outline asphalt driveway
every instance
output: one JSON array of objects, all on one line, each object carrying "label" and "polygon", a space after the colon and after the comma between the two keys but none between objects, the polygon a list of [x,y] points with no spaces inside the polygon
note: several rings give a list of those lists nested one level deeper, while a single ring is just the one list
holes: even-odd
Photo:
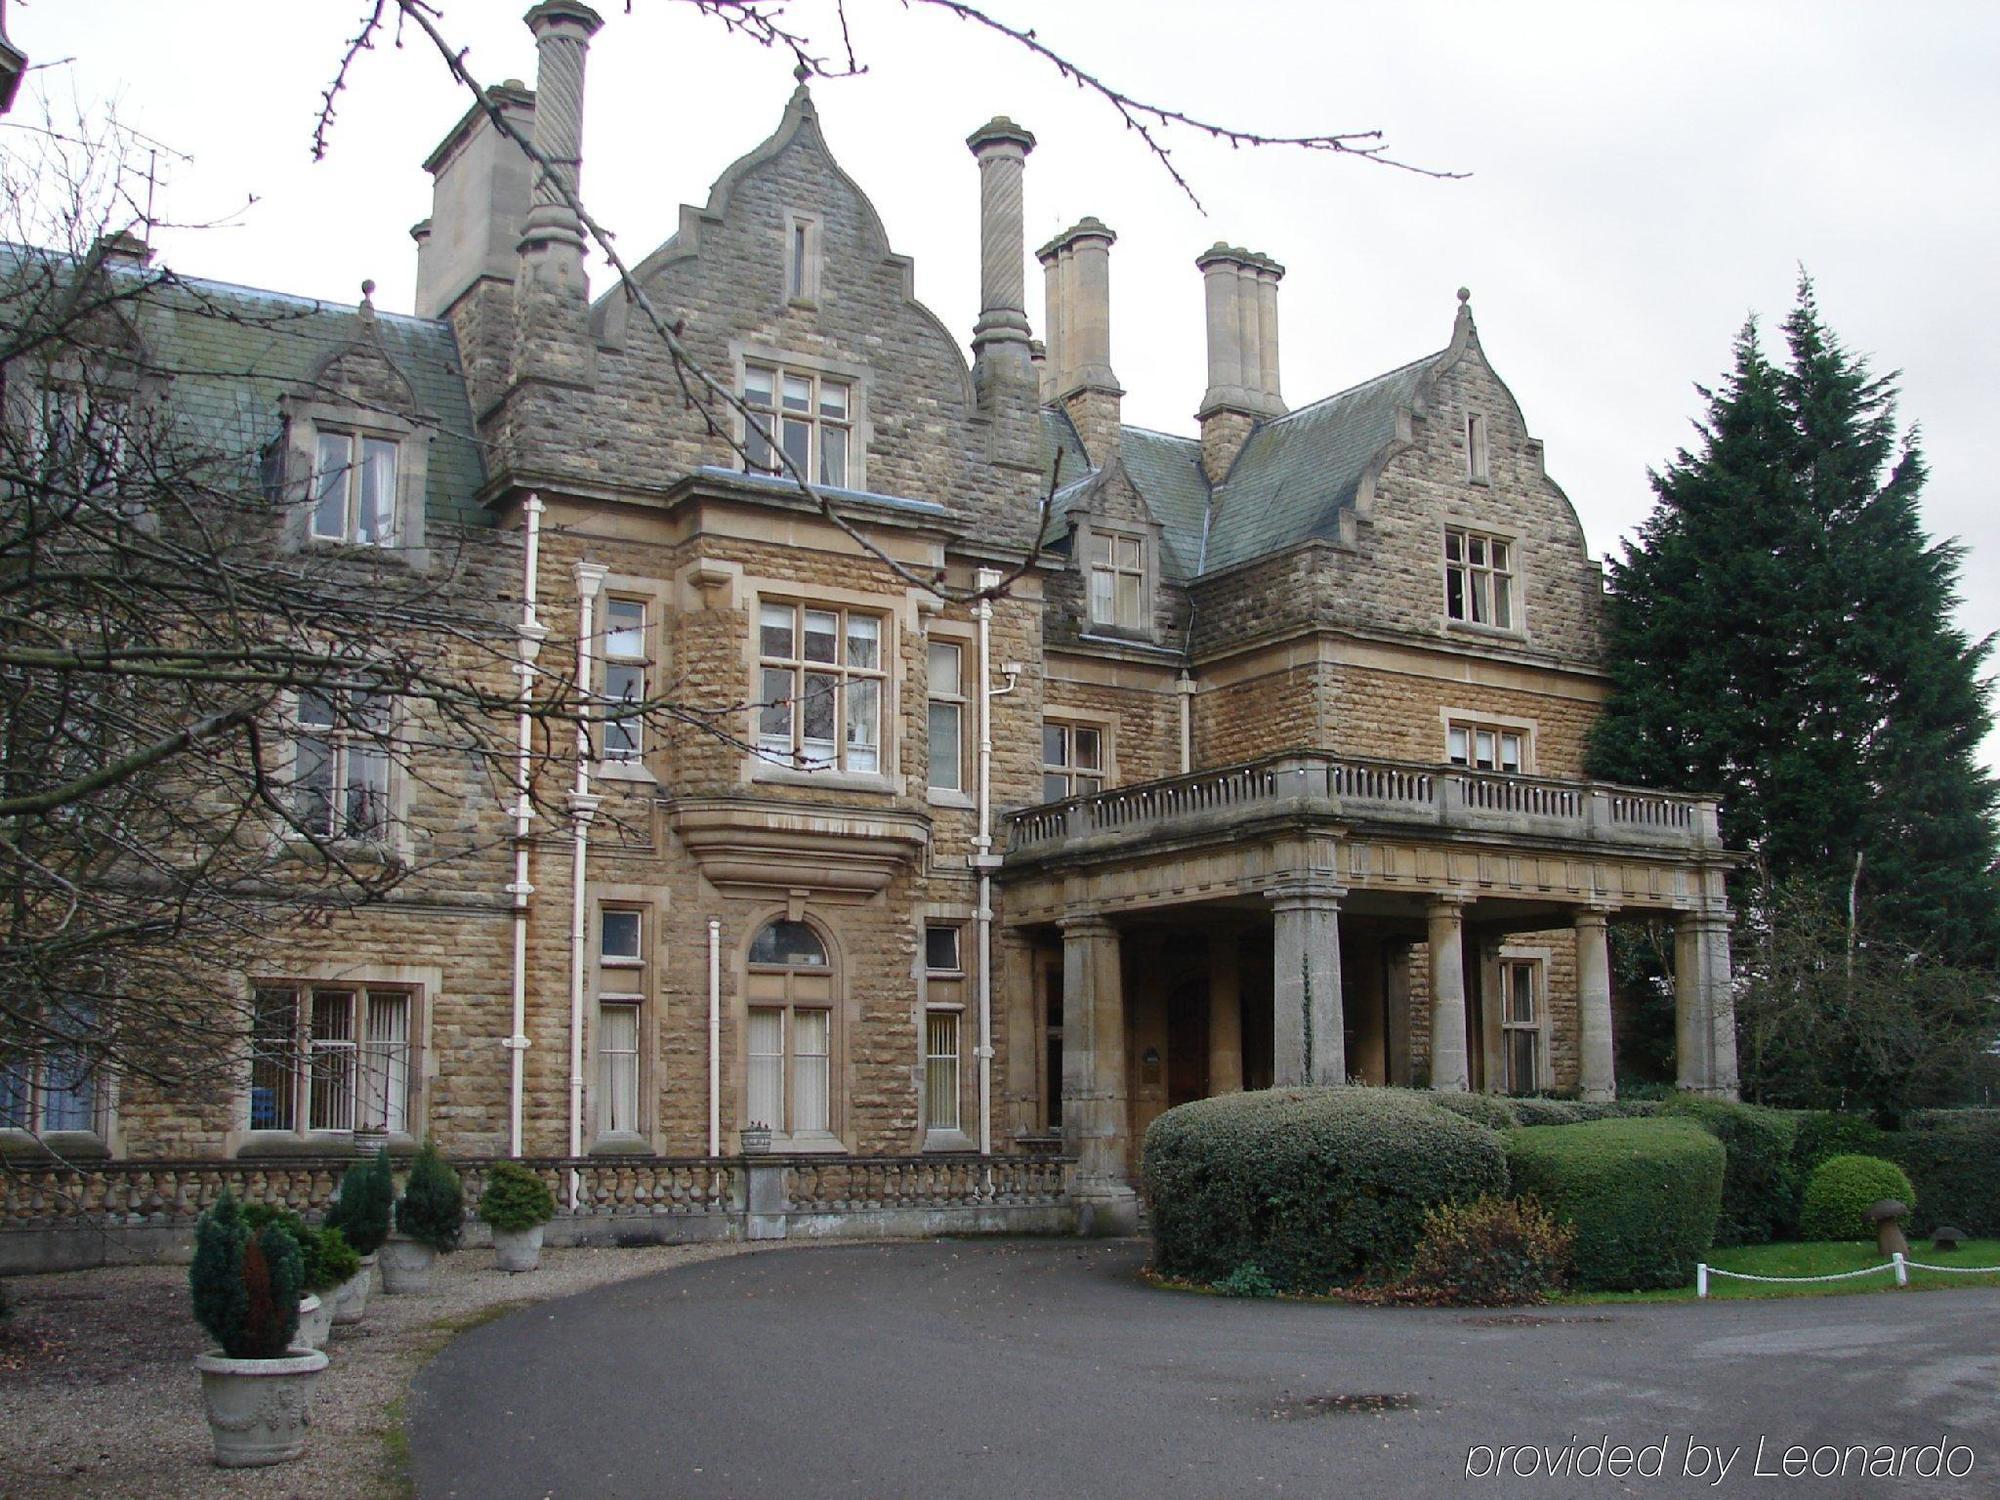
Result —
[{"label": "asphalt driveway", "polygon": [[2000,1290],[1974,1290],[1780,1301],[1478,1313],[1245,1301],[1158,1292],[1137,1279],[1145,1248],[1137,1242],[966,1241],[799,1248],[707,1262],[526,1309],[460,1337],[419,1375],[408,1410],[415,1477],[422,1500],[627,1497],[1094,1497],[1798,1494],[1819,1497],[2000,1495]]}]

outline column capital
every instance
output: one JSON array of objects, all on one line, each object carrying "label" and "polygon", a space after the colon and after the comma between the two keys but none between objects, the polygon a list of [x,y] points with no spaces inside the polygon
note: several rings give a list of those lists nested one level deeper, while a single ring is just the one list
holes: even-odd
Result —
[{"label": "column capital", "polygon": [[1472,897],[1465,892],[1442,892],[1430,894],[1427,904],[1427,915],[1438,917],[1442,916],[1461,917],[1465,907],[1471,903]]},{"label": "column capital", "polygon": [[1726,909],[1694,909],[1674,912],[1673,922],[1676,927],[1686,927],[1697,930],[1730,929],[1736,922],[1736,914]]},{"label": "column capital", "polygon": [[1579,928],[1601,928],[1607,926],[1611,917],[1618,909],[1614,906],[1597,903],[1593,903],[1574,909],[1571,914],[1572,924]]},{"label": "column capital", "polygon": [[1056,924],[1066,939],[1073,937],[1090,937],[1117,936],[1117,930],[1105,914],[1092,911],[1067,912],[1059,917]]},{"label": "column capital", "polygon": [[1263,894],[1274,910],[1310,908],[1338,909],[1349,889],[1333,880],[1308,877],[1284,881],[1267,888]]}]

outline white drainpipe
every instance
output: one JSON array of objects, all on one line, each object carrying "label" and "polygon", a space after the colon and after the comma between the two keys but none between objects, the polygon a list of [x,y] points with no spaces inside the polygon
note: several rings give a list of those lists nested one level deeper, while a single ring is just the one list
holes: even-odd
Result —
[{"label": "white drainpipe", "polygon": [[720,919],[710,918],[707,923],[708,943],[708,1154],[711,1159],[720,1155]]},{"label": "white drainpipe", "polygon": [[[1003,665],[1008,680],[1004,688],[992,689],[991,634],[991,599],[981,599],[973,611],[977,622],[980,690],[978,708],[979,760],[977,784],[977,830],[972,864],[979,874],[975,915],[979,1040],[975,1055],[979,1063],[979,1150],[982,1156],[992,1154],[992,949],[992,870],[1000,861],[992,852],[991,762],[992,758],[991,699],[1013,692],[1020,667],[1015,662]],[[976,587],[983,590],[997,586],[1000,576],[997,570],[981,569],[975,576]]]},{"label": "white drainpipe", "polygon": [[[601,799],[590,792],[591,741],[589,712],[596,603],[607,567],[579,560],[574,566],[579,604],[575,687],[579,703],[575,751],[575,783],[569,802],[573,823],[572,908],[570,930],[570,1056],[568,1153],[571,1158],[581,1157],[584,1107],[585,965],[588,944],[586,885],[589,831]],[[569,1175],[571,1210],[575,1211],[580,1184],[574,1168]]]},{"label": "white drainpipe", "polygon": [[520,703],[515,786],[514,878],[506,889],[513,902],[512,1028],[501,1044],[510,1051],[510,1156],[523,1155],[524,1062],[530,1038],[525,1034],[527,930],[531,894],[529,837],[532,818],[532,701],[536,659],[547,633],[536,614],[540,524],[545,505],[531,492],[524,503],[525,536],[522,615],[518,631],[518,655],[515,665]]}]

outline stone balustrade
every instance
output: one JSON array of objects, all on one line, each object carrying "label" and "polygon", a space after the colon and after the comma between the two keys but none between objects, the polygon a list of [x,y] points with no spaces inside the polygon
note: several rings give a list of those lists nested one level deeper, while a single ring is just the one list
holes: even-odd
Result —
[{"label": "stone balustrade", "polygon": [[1113,789],[1008,814],[1008,860],[1020,863],[1075,849],[1105,835],[1127,849],[1135,838],[1185,836],[1269,816],[1305,815],[1369,826],[1538,837],[1636,849],[1695,852],[1721,849],[1716,803],[1710,799],[1627,787],[1307,752],[1297,752]]}]

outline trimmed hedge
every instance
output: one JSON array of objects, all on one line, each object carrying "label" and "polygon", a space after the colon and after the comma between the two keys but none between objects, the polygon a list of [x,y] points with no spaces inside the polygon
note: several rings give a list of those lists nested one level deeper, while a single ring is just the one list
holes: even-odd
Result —
[{"label": "trimmed hedge", "polygon": [[1587,1119],[1601,1117],[1586,1113],[1586,1106],[1580,1101],[1527,1097],[1510,1100],[1517,1118],[1516,1124],[1526,1126],[1553,1125],[1580,1123]]},{"label": "trimmed hedge", "polygon": [[1214,1284],[1253,1264],[1281,1290],[1321,1290],[1365,1275],[1398,1272],[1411,1258],[1431,1208],[1505,1190],[1507,1165],[1497,1135],[1411,1091],[1371,1088],[1242,1092],[1181,1105],[1158,1116],[1146,1133],[1143,1158],[1157,1270],[1166,1275]]},{"label": "trimmed hedge", "polygon": [[1511,1130],[1524,1123],[1519,1107],[1521,1101],[1501,1096],[1479,1093],[1434,1091],[1425,1093],[1424,1097],[1438,1106],[1497,1131]]},{"label": "trimmed hedge", "polygon": [[1890,1146],[1891,1136],[1867,1116],[1835,1111],[1813,1110],[1796,1112],[1797,1128],[1793,1155],[1794,1171],[1801,1190],[1815,1168],[1830,1157],[1853,1154],[1894,1157]]},{"label": "trimmed hedge", "polygon": [[1586,1289],[1625,1290],[1683,1286],[1692,1281],[1697,1264],[1711,1247],[1721,1206],[1726,1154],[1722,1144],[1690,1119],[1615,1119],[1516,1129],[1505,1138],[1513,1195],[1535,1197],[1555,1219],[1575,1227],[1574,1265],[1578,1285]]},{"label": "trimmed hedge", "polygon": [[1829,1158],[1815,1168],[1807,1182],[1800,1210],[1800,1238],[1810,1241],[1848,1241],[1869,1239],[1874,1231],[1864,1212],[1878,1200],[1895,1199],[1914,1209],[1919,1197],[1901,1168],[1885,1158],[1862,1155],[1842,1155]]},{"label": "trimmed hedge", "polygon": [[1908,1174],[1917,1196],[1911,1225],[1924,1234],[1943,1223],[1977,1236],[2000,1236],[2000,1112],[1982,1111],[1924,1112],[1911,1118],[1909,1127],[1886,1137],[1882,1154],[1896,1161]]},{"label": "trimmed hedge", "polygon": [[1798,1191],[1793,1162],[1798,1126],[1795,1116],[1778,1110],[1696,1095],[1683,1095],[1664,1104],[1663,1114],[1690,1118],[1723,1143],[1727,1154],[1721,1212],[1714,1243],[1725,1246],[1765,1243],[1788,1234],[1794,1222]]}]

